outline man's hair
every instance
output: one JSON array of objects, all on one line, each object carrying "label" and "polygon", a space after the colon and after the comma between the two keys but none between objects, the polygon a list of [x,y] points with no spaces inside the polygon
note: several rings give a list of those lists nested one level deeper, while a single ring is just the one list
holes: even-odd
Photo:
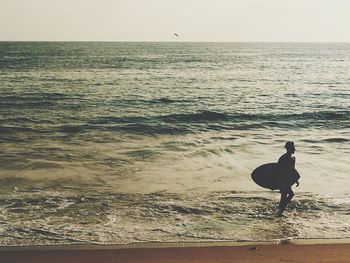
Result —
[{"label": "man's hair", "polygon": [[287,150],[292,148],[293,146],[294,148],[294,142],[292,141],[288,141],[285,143],[285,147]]}]

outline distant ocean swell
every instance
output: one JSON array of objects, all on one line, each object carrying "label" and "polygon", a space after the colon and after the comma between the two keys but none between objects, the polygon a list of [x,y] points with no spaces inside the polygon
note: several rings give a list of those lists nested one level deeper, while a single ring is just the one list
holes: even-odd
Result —
[{"label": "distant ocean swell", "polygon": [[312,112],[297,114],[231,114],[212,111],[203,111],[194,113],[162,115],[146,117],[133,116],[127,117],[116,117],[112,116],[96,117],[89,120],[81,119],[79,124],[58,124],[62,121],[54,124],[53,121],[46,119],[41,120],[36,118],[23,117],[13,118],[15,117],[2,118],[0,128],[3,136],[10,134],[14,135],[18,132],[25,133],[36,133],[43,134],[53,132],[74,133],[94,131],[94,130],[111,132],[111,131],[150,135],[172,134],[176,135],[190,133],[194,133],[200,131],[220,130],[227,131],[269,128],[295,129],[306,128],[342,129],[350,127],[350,111],[328,111]]}]

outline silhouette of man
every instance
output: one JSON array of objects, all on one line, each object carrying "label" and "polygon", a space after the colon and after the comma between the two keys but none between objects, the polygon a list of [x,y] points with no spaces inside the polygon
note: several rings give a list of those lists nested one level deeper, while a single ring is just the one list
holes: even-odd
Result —
[{"label": "silhouette of man", "polygon": [[[287,151],[287,152],[280,157],[278,161],[278,163],[281,167],[290,166],[294,168],[295,168],[295,165],[296,159],[294,155],[296,149],[295,148],[294,142],[290,141],[289,141],[285,143],[285,147]],[[281,196],[278,213],[277,214],[278,217],[282,217],[283,211],[284,211],[286,207],[292,199],[294,195],[294,193],[291,188],[291,186],[287,186],[280,189]],[[299,186],[299,182],[297,180],[296,184],[297,188]]]}]

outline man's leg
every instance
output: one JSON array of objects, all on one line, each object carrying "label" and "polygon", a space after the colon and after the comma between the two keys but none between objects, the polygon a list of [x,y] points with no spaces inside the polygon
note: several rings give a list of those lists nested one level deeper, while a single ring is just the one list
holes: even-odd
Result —
[{"label": "man's leg", "polygon": [[287,206],[294,196],[294,191],[293,193],[292,189],[290,189],[290,193],[289,191],[287,198],[286,196],[286,205],[284,206]]},{"label": "man's leg", "polygon": [[292,199],[294,197],[294,193],[291,188],[287,190],[288,191],[281,193],[281,199],[279,207],[278,216],[282,216],[282,214],[286,207]]},{"label": "man's leg", "polygon": [[282,192],[281,193],[281,197],[279,205],[279,209],[277,215],[278,216],[282,216],[282,214],[286,206],[287,197],[288,193]]}]

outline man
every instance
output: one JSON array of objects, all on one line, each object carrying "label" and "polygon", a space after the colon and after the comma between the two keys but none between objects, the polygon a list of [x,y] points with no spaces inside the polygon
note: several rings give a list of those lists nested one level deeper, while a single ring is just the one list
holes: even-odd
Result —
[{"label": "man", "polygon": [[[279,158],[278,163],[281,167],[286,166],[290,166],[294,168],[295,168],[295,164],[296,160],[295,156],[293,155],[295,152],[295,147],[294,142],[290,141],[289,141],[285,143],[285,147],[287,151],[287,153],[286,153]],[[281,197],[279,208],[277,215],[278,217],[282,217],[283,211],[284,211],[286,207],[292,199],[294,195],[294,193],[291,188],[291,186],[287,186],[280,189]],[[296,184],[297,188],[299,186],[299,182],[297,180]]]}]

